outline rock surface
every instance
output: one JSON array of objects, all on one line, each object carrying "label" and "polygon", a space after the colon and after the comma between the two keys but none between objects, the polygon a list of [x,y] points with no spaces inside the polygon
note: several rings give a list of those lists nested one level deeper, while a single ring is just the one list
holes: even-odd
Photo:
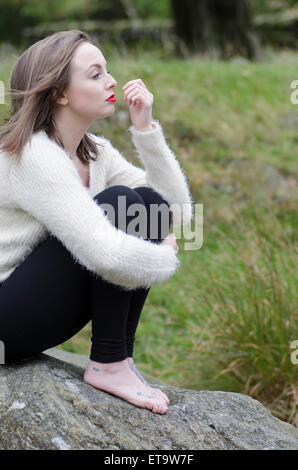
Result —
[{"label": "rock surface", "polygon": [[[164,385],[158,385],[168,396],[170,400],[169,412],[165,415],[155,414],[148,410],[139,408],[121,399],[92,387],[83,381],[84,366],[70,362],[70,355],[64,361],[44,353],[37,357],[1,366],[0,371],[0,450],[30,450],[34,449],[87,450],[91,449],[132,450],[147,449],[151,450],[250,449],[298,449],[298,429],[272,416],[262,404],[248,396],[236,393],[216,391],[196,391]],[[152,377],[148,383],[157,384]]]}]

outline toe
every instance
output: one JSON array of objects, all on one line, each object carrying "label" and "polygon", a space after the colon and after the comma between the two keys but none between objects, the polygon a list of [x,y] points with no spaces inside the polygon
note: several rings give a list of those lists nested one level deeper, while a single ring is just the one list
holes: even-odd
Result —
[{"label": "toe", "polygon": [[159,400],[156,400],[155,405],[154,403],[154,407],[153,409],[155,413],[160,413],[161,404],[160,404]]},{"label": "toe", "polygon": [[145,404],[145,408],[149,409],[149,410],[153,411],[154,405],[152,402],[153,401],[147,401]]},{"label": "toe", "polygon": [[159,395],[163,398],[167,405],[169,404],[169,400],[167,396],[159,389],[156,388],[155,390],[157,391]]},{"label": "toe", "polygon": [[169,400],[167,396],[161,391],[160,392],[161,394],[165,400],[168,405],[170,401]]},{"label": "toe", "polygon": [[160,404],[160,400],[158,395],[157,395],[153,403],[153,406],[152,411],[155,413],[159,413]]},{"label": "toe", "polygon": [[166,404],[163,404],[160,411],[161,414],[166,414],[168,412],[168,408]]},{"label": "toe", "polygon": [[159,413],[161,414],[165,414],[167,409],[167,405],[164,399],[163,398],[162,396],[159,402]]}]

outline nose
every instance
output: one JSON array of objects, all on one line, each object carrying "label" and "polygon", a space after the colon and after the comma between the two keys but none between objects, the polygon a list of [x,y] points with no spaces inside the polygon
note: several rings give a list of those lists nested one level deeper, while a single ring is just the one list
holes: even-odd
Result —
[{"label": "nose", "polygon": [[117,84],[117,81],[112,77],[111,76],[112,80],[108,85],[108,88],[115,88]]}]

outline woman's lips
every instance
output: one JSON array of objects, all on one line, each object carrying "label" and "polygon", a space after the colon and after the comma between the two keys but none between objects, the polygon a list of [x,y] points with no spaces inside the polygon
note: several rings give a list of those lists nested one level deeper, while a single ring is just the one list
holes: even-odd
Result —
[{"label": "woman's lips", "polygon": [[112,102],[116,102],[116,99],[114,93],[110,98],[105,101]]}]

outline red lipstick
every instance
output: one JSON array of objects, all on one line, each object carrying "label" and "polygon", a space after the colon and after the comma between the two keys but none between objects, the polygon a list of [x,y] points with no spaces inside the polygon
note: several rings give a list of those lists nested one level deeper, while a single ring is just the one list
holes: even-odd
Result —
[{"label": "red lipstick", "polygon": [[105,101],[112,102],[116,102],[115,94],[113,94]]}]

